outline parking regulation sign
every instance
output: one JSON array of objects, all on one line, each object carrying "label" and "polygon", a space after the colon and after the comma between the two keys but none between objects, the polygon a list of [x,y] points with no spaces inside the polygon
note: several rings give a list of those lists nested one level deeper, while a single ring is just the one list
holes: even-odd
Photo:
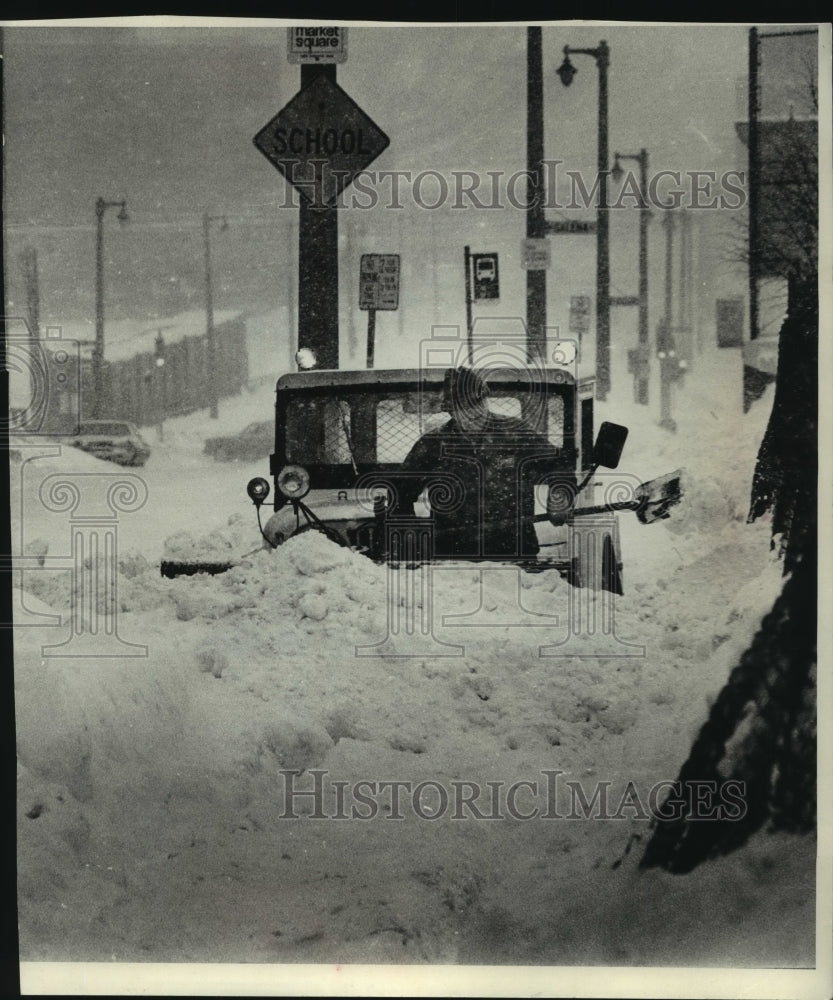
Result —
[{"label": "parking regulation sign", "polygon": [[400,254],[364,254],[361,256],[360,271],[359,307],[363,310],[398,310],[399,298]]},{"label": "parking regulation sign", "polygon": [[389,145],[390,139],[347,94],[339,85],[323,74],[317,76],[293,98],[254,138],[254,144],[286,178],[317,208],[332,207],[340,193]]},{"label": "parking regulation sign", "polygon": [[589,332],[590,326],[590,317],[591,301],[589,296],[581,295],[571,297],[569,328],[569,332],[580,333],[585,333]]}]

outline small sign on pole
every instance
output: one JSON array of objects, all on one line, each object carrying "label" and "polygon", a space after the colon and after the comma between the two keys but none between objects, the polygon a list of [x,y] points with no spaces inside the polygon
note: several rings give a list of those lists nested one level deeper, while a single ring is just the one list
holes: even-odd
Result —
[{"label": "small sign on pole", "polygon": [[597,232],[597,222],[592,220],[560,220],[547,222],[546,228],[549,233],[556,234],[593,234]]},{"label": "small sign on pole", "polygon": [[362,254],[360,264],[359,308],[363,310],[377,309],[384,310],[397,310],[399,303],[400,268],[400,254]]},{"label": "small sign on pole", "polygon": [[569,332],[574,333],[583,334],[589,332],[590,324],[590,315],[591,303],[590,296],[571,296],[569,324]]},{"label": "small sign on pole", "polygon": [[474,301],[488,301],[497,302],[499,298],[499,287],[498,254],[494,253],[478,253],[470,255],[473,268]]},{"label": "small sign on pole", "polygon": [[399,301],[400,267],[400,254],[362,254],[360,262],[359,308],[368,311],[367,355],[367,368],[371,370],[374,366],[375,340],[375,319],[377,309],[392,311],[398,309]]},{"label": "small sign on pole", "polygon": [[296,26],[287,28],[287,51],[289,64],[341,64],[347,60],[347,27]]},{"label": "small sign on pole", "polygon": [[526,238],[521,241],[521,265],[523,270],[549,270],[551,260],[550,245],[546,238]]}]

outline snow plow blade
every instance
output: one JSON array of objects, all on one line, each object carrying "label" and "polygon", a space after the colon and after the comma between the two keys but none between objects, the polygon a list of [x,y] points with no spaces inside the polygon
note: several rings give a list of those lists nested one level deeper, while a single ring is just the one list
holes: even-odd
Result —
[{"label": "snow plow blade", "polygon": [[239,563],[231,561],[217,562],[195,562],[171,560],[163,560],[160,567],[161,575],[166,578],[172,579],[179,576],[190,576],[202,573],[216,575],[227,571]]}]

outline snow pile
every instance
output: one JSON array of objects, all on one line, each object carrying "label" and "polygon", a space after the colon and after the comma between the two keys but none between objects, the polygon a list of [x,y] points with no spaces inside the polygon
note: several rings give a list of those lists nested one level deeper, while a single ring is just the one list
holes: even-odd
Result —
[{"label": "snow pile", "polygon": [[239,513],[231,515],[225,525],[204,535],[196,535],[189,531],[180,531],[165,539],[162,558],[187,562],[234,561],[264,545],[261,538],[260,546],[256,543],[259,536],[252,520]]},{"label": "snow pile", "polygon": [[[570,587],[554,569],[532,574],[496,564],[449,564],[411,569],[380,566],[308,529],[273,551],[262,548],[242,474],[198,456],[192,441],[209,430],[196,414],[183,419],[193,437],[167,434],[147,466],[148,506],[123,524],[116,592],[119,637],[147,647],[147,656],[71,660],[45,655],[42,646],[62,639],[72,599],[68,570],[48,570],[55,532],[48,517],[27,508],[24,540],[35,564],[47,541],[45,564],[22,574],[28,611],[63,614],[61,629],[18,628],[16,635],[21,943],[25,958],[143,960],[680,964],[808,964],[812,961],[813,839],[758,836],[743,850],[681,878],[637,870],[648,819],[629,809],[614,821],[525,820],[506,813],[506,789],[514,782],[538,782],[539,800],[526,784],[518,787],[518,811],[539,805],[548,772],[561,774],[558,803],[565,813],[571,804],[562,781],[580,781],[588,796],[603,782],[614,810],[630,780],[643,798],[657,782],[674,780],[709,707],[781,587],[780,567],[770,556],[768,523],[745,524],[751,466],[767,413],[766,402],[743,418],[712,400],[726,389],[706,364],[691,385],[698,408],[680,413],[677,436],[656,427],[644,411],[634,412],[623,468],[643,480],[683,467],[685,498],[668,520],[645,526],[628,514],[620,518],[625,594],[614,602]],[[434,820],[418,813],[411,791],[425,782],[426,804],[463,782],[502,797],[503,820],[453,819],[453,804]],[[165,557],[236,562],[227,573],[166,580],[159,575],[157,555],[165,540]],[[602,630],[573,629],[571,621],[612,609],[613,646]],[[333,814],[339,795],[365,819],[315,818],[319,801]],[[401,819],[383,782],[402,782]],[[354,795],[362,781],[377,788],[363,808]],[[229,404],[217,434],[242,416]],[[600,418],[617,419],[612,402],[601,406]]]}]

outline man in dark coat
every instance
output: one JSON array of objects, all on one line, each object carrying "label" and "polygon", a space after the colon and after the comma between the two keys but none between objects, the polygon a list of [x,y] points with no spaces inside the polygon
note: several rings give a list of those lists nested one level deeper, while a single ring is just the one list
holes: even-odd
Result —
[{"label": "man in dark coat", "polygon": [[[450,415],[449,422],[419,439],[404,460],[399,513],[412,516],[414,501],[427,489],[434,525],[433,556],[449,558],[532,559],[540,551],[533,521],[535,486],[545,480],[575,486],[575,476],[558,472],[559,450],[519,418],[493,414],[488,406],[489,387],[479,372],[464,368],[447,370],[443,388],[443,405]],[[562,523],[566,518],[563,501],[548,505],[553,523]]]}]

